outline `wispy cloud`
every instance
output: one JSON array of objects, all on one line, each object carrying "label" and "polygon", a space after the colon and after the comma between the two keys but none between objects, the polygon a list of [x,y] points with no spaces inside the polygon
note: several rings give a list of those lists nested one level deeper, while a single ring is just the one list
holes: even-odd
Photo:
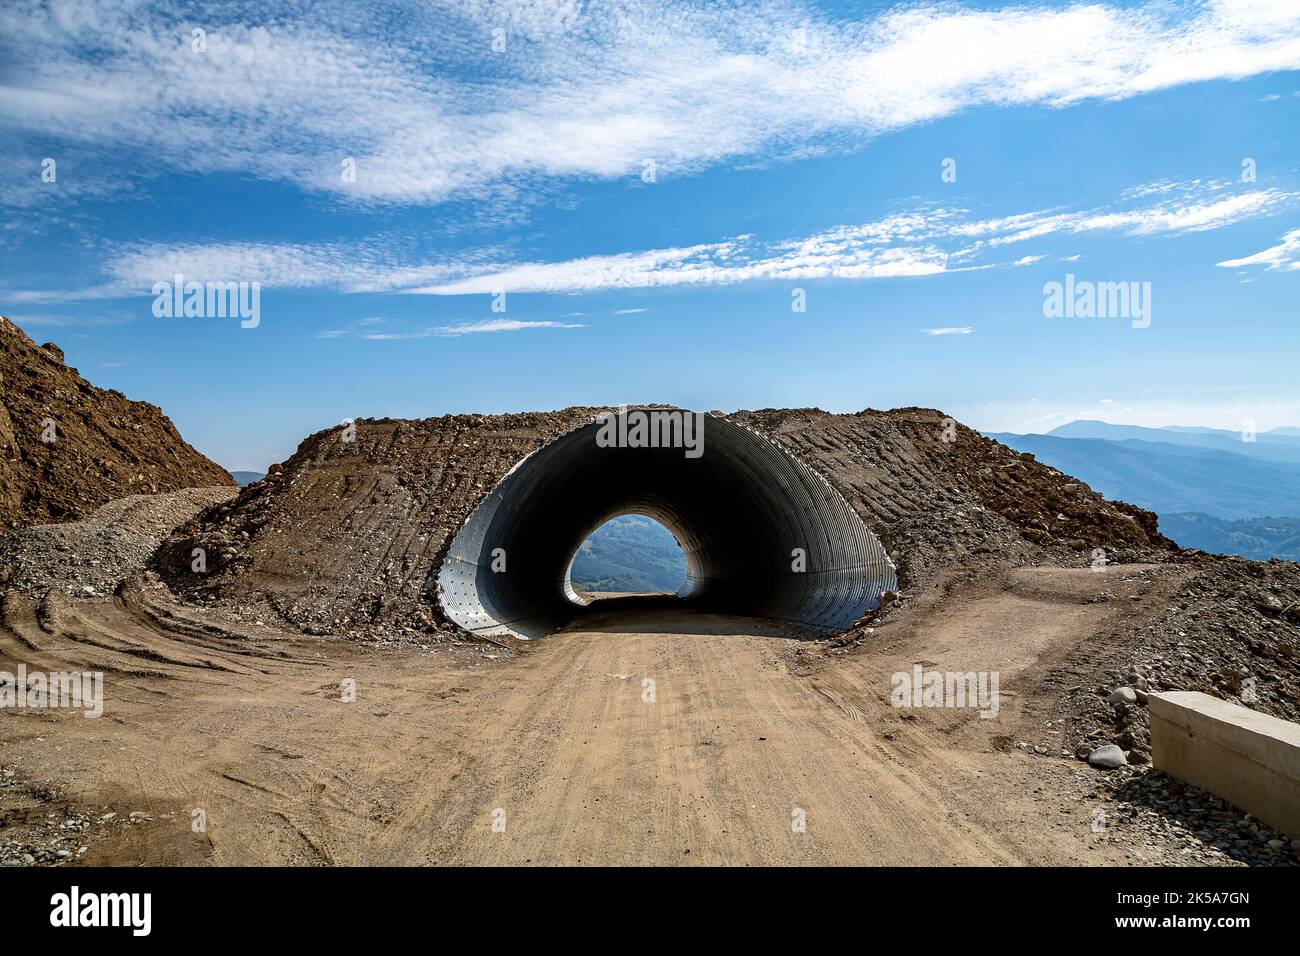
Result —
[{"label": "wispy cloud", "polygon": [[1241,258],[1226,260],[1216,264],[1225,268],[1239,268],[1251,266],[1262,266],[1269,270],[1276,269],[1291,271],[1300,269],[1300,229],[1295,229],[1285,233],[1280,243],[1255,254]]},{"label": "wispy cloud", "polygon": [[968,335],[975,331],[974,327],[967,326],[965,327],[948,327],[925,329],[918,330],[929,336]]},{"label": "wispy cloud", "polygon": [[[581,258],[551,263],[525,263],[489,270],[407,290],[417,294],[456,295],[497,292],[584,292],[694,284],[730,284],[758,280],[864,279],[925,276],[1000,264],[989,258],[1004,246],[1061,235],[1114,232],[1133,237],[1182,234],[1210,230],[1279,211],[1298,197],[1273,188],[1228,194],[1229,185],[1221,182],[1198,182],[1178,188],[1155,203],[1135,205],[1127,199],[1105,209],[1038,211],[991,219],[972,219],[965,210],[934,209],[897,214],[865,224],[836,227],[804,238],[764,243],[747,236],[690,246]],[[1019,266],[1038,261],[1043,256],[1030,253],[1009,264]]]},{"label": "wispy cloud", "polygon": [[[635,0],[592,5],[398,0],[368,17],[341,0],[312,5],[310,20],[293,3],[233,1],[209,18],[177,0],[115,3],[81,0],[53,4],[16,0],[0,9],[0,60],[8,64],[0,94],[0,123],[65,150],[98,154],[97,167],[123,182],[162,171],[234,172],[363,203],[435,203],[458,197],[520,197],[540,184],[637,176],[645,159],[655,159],[660,177],[692,172],[707,166],[856,146],[872,136],[984,106],[1039,105],[1058,109],[1085,100],[1127,98],[1182,84],[1300,68],[1300,8],[1290,0],[1218,0],[1202,3],[1101,3],[992,9],[947,4],[898,7],[867,20],[833,19],[810,4],[774,0],[742,5]],[[505,49],[493,49],[494,29],[504,29]],[[191,36],[194,28],[206,29],[201,51]],[[355,160],[355,178],[344,175],[346,159]]]},{"label": "wispy cloud", "polygon": [[491,264],[487,252],[463,254],[453,261],[422,263],[416,258],[418,254],[388,235],[346,242],[290,243],[236,242],[163,244],[143,243],[110,247],[103,266],[104,281],[87,288],[59,290],[15,290],[2,293],[7,302],[45,304],[100,300],[149,294],[156,282],[173,282],[178,274],[186,281],[257,281],[265,288],[330,289],[361,293],[382,293],[452,278],[476,266],[484,268]]},{"label": "wispy cloud", "polygon": [[124,324],[131,318],[120,315],[108,315],[78,316],[59,314],[8,314],[4,317],[23,328],[97,326]]},{"label": "wispy cloud", "polygon": [[581,324],[563,323],[556,321],[530,321],[498,319],[472,322],[449,326],[430,327],[412,331],[360,333],[359,338],[378,341],[420,339],[434,337],[457,337],[467,335],[541,329],[569,329],[586,328]]},{"label": "wispy cloud", "polygon": [[[1078,210],[1051,209],[980,219],[961,209],[930,208],[897,213],[866,223],[836,226],[804,237],[766,242],[747,234],[695,245],[584,257],[554,262],[503,263],[488,249],[429,262],[385,236],[354,241],[310,244],[228,243],[168,245],[153,243],[113,248],[105,265],[106,281],[82,290],[5,292],[12,302],[51,303],[146,295],[156,282],[172,282],[178,273],[188,281],[257,281],[267,288],[324,289],[355,293],[395,293],[441,295],[512,293],[572,293],[772,280],[855,279],[919,277],[973,269],[1026,265],[1044,258],[1035,252],[1007,261],[1004,248],[1054,236],[1105,233],[1142,237],[1200,232],[1275,213],[1295,203],[1298,195],[1275,189],[1236,190],[1225,182],[1197,181],[1160,187],[1157,202],[1135,203],[1133,198],[1154,193],[1133,189],[1108,207]],[[1272,264],[1284,268],[1297,243],[1293,232],[1281,245],[1254,256],[1220,265]],[[615,314],[632,314],[645,309],[629,307]],[[335,337],[344,331],[327,330],[322,337]]]},{"label": "wispy cloud", "polygon": [[373,316],[360,319],[341,328],[329,329],[319,331],[316,337],[327,339],[343,338],[361,329],[383,325],[388,321],[383,317]]}]

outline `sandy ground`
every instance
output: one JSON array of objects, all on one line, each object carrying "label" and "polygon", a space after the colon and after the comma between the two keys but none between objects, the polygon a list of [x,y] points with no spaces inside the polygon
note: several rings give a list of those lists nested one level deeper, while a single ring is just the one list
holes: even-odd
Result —
[{"label": "sandy ground", "polygon": [[[21,595],[6,597],[0,637],[0,668],[103,670],[107,709],[99,720],[57,712],[0,711],[0,765],[14,773],[0,834],[12,838],[75,809],[92,822],[69,837],[70,861],[88,864],[956,864],[1112,864],[1126,860],[1113,835],[1093,833],[1077,779],[1097,772],[1048,748],[1026,753],[1019,741],[1053,741],[1044,674],[1113,616],[1157,608],[1173,581],[1154,587],[1135,570],[1100,581],[1086,570],[1040,568],[933,592],[899,613],[860,651],[839,656],[764,622],[675,610],[593,614],[577,626],[514,651],[487,645],[369,648],[333,639],[278,635],[265,628],[239,640],[138,596],[96,601],[60,597],[43,610]],[[932,669],[999,671],[1002,708],[995,720],[972,710],[896,709],[889,704],[890,676],[917,663]],[[1084,603],[1103,587],[1146,596],[1121,605]],[[347,680],[356,681],[356,702],[339,699]]]}]

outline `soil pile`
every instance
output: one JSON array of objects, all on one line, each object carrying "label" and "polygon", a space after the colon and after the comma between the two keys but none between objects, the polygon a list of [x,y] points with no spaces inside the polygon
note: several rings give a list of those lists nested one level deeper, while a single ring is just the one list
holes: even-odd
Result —
[{"label": "soil pile", "polygon": [[63,362],[63,352],[53,344],[38,346],[10,321],[0,318],[0,531],[82,518],[110,500],[132,495],[175,491],[183,488],[234,485],[233,477],[187,444],[161,410],[152,404],[127,400],[120,392],[96,388]]},{"label": "soil pile", "polygon": [[1052,563],[1128,562],[1155,552],[1166,554],[1175,546],[1156,531],[1157,516],[1125,503],[1108,501],[1079,481],[984,436],[933,409],[909,408],[834,416],[815,408],[737,412],[733,419],[772,438],[780,446],[820,471],[863,517],[894,558],[905,591],[929,587],[950,569],[996,567],[1053,559]]}]

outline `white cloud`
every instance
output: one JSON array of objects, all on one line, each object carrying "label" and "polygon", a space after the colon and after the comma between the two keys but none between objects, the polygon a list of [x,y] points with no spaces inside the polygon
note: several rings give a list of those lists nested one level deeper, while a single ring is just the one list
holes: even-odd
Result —
[{"label": "white cloud", "polygon": [[357,320],[342,328],[318,331],[316,338],[334,339],[346,337],[359,329],[372,327],[385,324],[387,321],[384,317],[372,316]]},{"label": "white cloud", "polygon": [[1082,219],[1072,227],[1074,231],[1085,231],[1093,229],[1122,229],[1133,235],[1147,235],[1164,232],[1195,232],[1211,230],[1233,222],[1259,215],[1275,207],[1281,194],[1277,190],[1266,189],[1239,193],[1207,202],[1185,203],[1177,202],[1130,211],[1102,214]]},{"label": "white cloud", "polygon": [[[943,4],[897,8],[866,20],[833,19],[810,4],[772,1],[741,5],[635,0],[596,5],[399,0],[370,15],[343,1],[312,4],[310,19],[294,4],[232,2],[206,24],[187,3],[72,0],[53,5],[17,0],[0,9],[0,56],[8,66],[0,93],[0,124],[96,156],[120,183],[158,171],[230,171],[363,202],[434,203],[461,196],[508,198],[524,185],[637,176],[645,159],[654,158],[661,178],[714,165],[854,147],[874,135],[981,107],[1023,105],[1057,108],[1088,100],[1122,99],[1182,84],[1300,68],[1300,7],[1290,0],[1220,0],[1191,4],[1151,3],[989,8]],[[203,24],[207,50],[193,51],[190,30]],[[491,50],[491,29],[507,29],[506,50]],[[356,181],[345,183],[340,163],[356,160]]]},{"label": "white cloud", "polygon": [[[173,282],[178,273],[187,281],[248,281],[268,287],[434,295],[513,293],[570,293],[683,285],[726,285],[765,280],[794,282],[822,278],[881,278],[916,277],[1009,264],[986,257],[1002,247],[1063,234],[1116,232],[1137,237],[1198,232],[1273,213],[1293,203],[1297,195],[1269,189],[1227,194],[1227,183],[1199,181],[1161,190],[1165,197],[1150,206],[1134,206],[1130,198],[1100,209],[1041,211],[977,220],[961,209],[936,208],[900,213],[857,225],[840,225],[806,237],[766,243],[750,235],[694,245],[539,263],[501,264],[487,250],[427,263],[389,237],[326,243],[187,243],[175,247],[152,243],[116,249],[108,260],[104,284],[77,291],[13,291],[10,301],[43,303],[147,295],[155,282]],[[1283,264],[1300,240],[1290,232],[1282,245],[1247,259],[1218,264]],[[1028,254],[1011,265],[1021,265],[1044,257]]]},{"label": "white cloud", "polygon": [[963,335],[969,335],[975,331],[974,327],[949,327],[926,329],[918,330],[923,333],[930,336]]},{"label": "white cloud", "polygon": [[[1189,184],[1156,204],[1078,211],[1041,211],[985,220],[967,219],[964,211],[939,209],[897,214],[867,224],[835,227],[804,238],[767,243],[737,238],[692,246],[588,257],[552,263],[528,263],[486,270],[406,291],[418,294],[453,295],[490,293],[502,289],[518,292],[583,292],[693,284],[730,284],[748,281],[917,277],[991,266],[980,258],[991,249],[1059,234],[1075,235],[1090,232],[1118,232],[1132,236],[1176,235],[1219,228],[1280,210],[1298,197],[1272,188],[1221,196],[1229,188],[1223,183]],[[1012,264],[1026,265],[1044,257],[1028,254]]]},{"label": "white cloud", "polygon": [[1216,264],[1225,268],[1238,268],[1248,266],[1263,266],[1269,270],[1276,269],[1291,271],[1300,269],[1300,228],[1285,233],[1280,243],[1255,254],[1241,258],[1226,260]]},{"label": "white cloud", "polygon": [[474,334],[508,332],[535,329],[574,329],[587,327],[580,324],[563,323],[555,321],[529,321],[499,319],[473,322],[450,326],[433,327],[408,332],[372,333],[361,333],[360,338],[371,340],[402,340],[435,337],[455,337]]},{"label": "white cloud", "polygon": [[[78,291],[18,291],[5,293],[9,301],[51,303],[148,294],[155,282],[174,282],[178,273],[187,281],[256,281],[266,288],[330,289],[353,293],[394,293],[444,295],[510,293],[571,293],[744,282],[918,277],[1036,262],[1044,256],[1030,253],[1010,263],[996,254],[1004,247],[1054,236],[1113,232],[1138,238],[1199,232],[1274,213],[1294,203],[1300,196],[1274,189],[1234,192],[1228,183],[1199,181],[1161,189],[1156,204],[1134,204],[1132,196],[1150,194],[1132,190],[1114,204],[1090,210],[1043,210],[985,219],[972,219],[966,210],[933,208],[902,212],[862,224],[837,226],[803,237],[766,242],[750,234],[687,246],[590,256],[554,262],[505,263],[490,249],[429,262],[416,250],[388,236],[318,244],[228,243],[165,245],[155,243],[111,247],[103,283]],[[1256,256],[1219,265],[1274,264],[1282,268],[1297,248],[1297,233],[1289,233],[1283,244]],[[614,314],[631,314],[645,310],[632,308]]]},{"label": "white cloud", "polygon": [[60,314],[11,314],[2,317],[25,329],[52,327],[98,326],[123,324],[131,320],[126,316],[109,316],[99,315],[75,316]]}]

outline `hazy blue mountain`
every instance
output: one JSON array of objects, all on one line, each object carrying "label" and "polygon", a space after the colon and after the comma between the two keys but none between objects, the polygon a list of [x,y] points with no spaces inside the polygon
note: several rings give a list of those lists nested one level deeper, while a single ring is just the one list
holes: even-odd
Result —
[{"label": "hazy blue mountain", "polygon": [[1159,525],[1162,532],[1183,546],[1260,560],[1277,557],[1300,562],[1300,517],[1254,518],[1227,521],[1207,515],[1191,513],[1161,515]]},{"label": "hazy blue mountain", "polygon": [[[1162,515],[1195,512],[1226,520],[1277,515],[1300,515],[1300,464],[1265,460],[1232,451],[1127,438],[1118,441],[1053,435],[994,434],[988,435],[1019,451],[1034,453],[1041,462],[1080,479],[1108,498],[1127,501]],[[1154,429],[1143,429],[1158,435],[1177,434]]]},{"label": "hazy blue mountain", "polygon": [[573,562],[571,576],[572,583],[582,590],[626,593],[635,592],[676,592],[686,579],[685,556],[670,532],[657,522],[640,515],[626,515],[611,520],[594,532],[580,548]]},{"label": "hazy blue mountain", "polygon": [[1180,426],[1157,428],[1114,424],[1092,420],[1076,420],[1052,430],[1047,434],[1058,438],[1097,439],[1116,441],[1133,440],[1219,450],[1252,458],[1300,464],[1300,433],[1290,428],[1282,428],[1256,434],[1253,442],[1243,441],[1240,432],[1225,430]]},{"label": "hazy blue mountain", "polygon": [[264,473],[248,471],[231,471],[230,474],[234,477],[241,487],[254,483],[261,480],[265,477]]}]

